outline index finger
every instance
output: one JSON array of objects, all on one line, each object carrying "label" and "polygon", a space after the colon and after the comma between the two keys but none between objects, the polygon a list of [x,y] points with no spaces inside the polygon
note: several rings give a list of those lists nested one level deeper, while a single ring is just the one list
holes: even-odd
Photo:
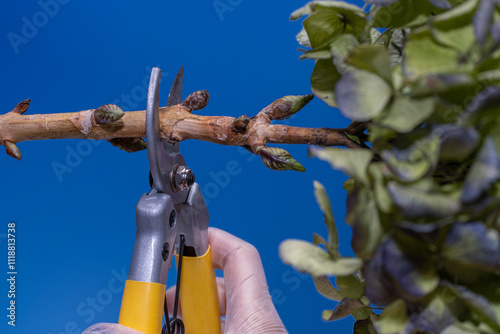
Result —
[{"label": "index finger", "polygon": [[251,244],[217,228],[209,228],[208,233],[209,244],[211,245],[212,258],[212,262],[215,268],[222,269],[224,273],[224,280],[226,291],[227,302],[231,307],[244,308],[249,306],[256,301],[270,296],[260,256],[256,248]]}]

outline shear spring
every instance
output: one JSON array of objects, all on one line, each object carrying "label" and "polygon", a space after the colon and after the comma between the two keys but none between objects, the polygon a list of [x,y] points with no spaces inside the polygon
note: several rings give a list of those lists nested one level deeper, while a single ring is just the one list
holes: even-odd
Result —
[{"label": "shear spring", "polygon": [[162,334],[184,334],[185,332],[184,324],[181,318],[177,318],[177,316],[181,278],[182,266],[182,262],[184,251],[185,239],[185,235],[180,235],[179,256],[178,260],[177,277],[175,297],[173,314],[172,318],[169,319],[167,303],[166,297],[165,296],[164,311],[166,321],[163,326],[162,330]]}]

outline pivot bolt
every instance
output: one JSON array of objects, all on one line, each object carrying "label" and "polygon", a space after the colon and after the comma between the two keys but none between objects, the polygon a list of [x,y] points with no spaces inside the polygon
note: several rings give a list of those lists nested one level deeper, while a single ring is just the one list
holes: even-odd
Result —
[{"label": "pivot bolt", "polygon": [[190,188],[195,182],[195,176],[192,170],[185,166],[181,166],[175,165],[172,174],[172,187],[174,191],[182,190],[186,190]]}]

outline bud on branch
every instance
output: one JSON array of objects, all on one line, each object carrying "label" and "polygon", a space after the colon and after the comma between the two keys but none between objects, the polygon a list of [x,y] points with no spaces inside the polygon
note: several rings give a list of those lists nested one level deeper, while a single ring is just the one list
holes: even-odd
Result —
[{"label": "bud on branch", "polygon": [[[261,157],[265,165],[271,169],[304,171],[304,167],[299,163],[286,151],[280,148],[266,147],[267,143],[300,144],[307,144],[329,146],[344,146],[350,148],[362,147],[346,135],[345,129],[313,128],[305,128],[271,124],[271,120],[280,120],[288,118],[297,112],[312,99],[313,95],[293,96],[286,96],[275,101],[252,118],[244,115],[237,118],[222,116],[204,116],[192,114],[192,111],[204,108],[208,102],[208,91],[201,90],[190,95],[181,104],[159,108],[160,116],[161,136],[168,141],[174,143],[189,139],[203,140],[219,144],[245,147]],[[106,104],[96,109],[67,113],[24,115],[30,104],[30,99],[19,103],[12,111],[0,116],[0,142],[6,149],[7,154],[19,160],[22,154],[16,144],[23,141],[47,139],[77,138],[82,139],[107,140],[115,146],[128,152],[135,152],[146,148],[145,138],[145,110],[124,112],[115,104]]]}]

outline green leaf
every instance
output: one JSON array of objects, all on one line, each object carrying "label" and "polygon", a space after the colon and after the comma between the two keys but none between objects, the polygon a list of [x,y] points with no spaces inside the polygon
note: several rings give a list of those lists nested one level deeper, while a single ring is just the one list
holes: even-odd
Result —
[{"label": "green leaf", "polygon": [[412,33],[409,37],[406,46],[404,65],[407,75],[417,77],[423,75],[435,73],[456,72],[460,69],[462,69],[459,63],[459,55],[457,51],[449,47],[444,46],[435,42],[431,34],[427,29],[418,33]]},{"label": "green leaf", "polygon": [[344,318],[348,316],[357,310],[357,309],[367,307],[358,299],[352,299],[344,298],[335,308],[334,310],[326,310],[322,312],[322,317],[324,321],[332,321]]},{"label": "green leaf", "polygon": [[460,115],[461,119],[464,123],[471,124],[475,123],[479,120],[486,117],[493,117],[497,118],[500,114],[500,87],[493,86],[489,86],[475,96],[471,103],[467,106],[464,112]]},{"label": "green leaf", "polygon": [[336,280],[336,284],[342,295],[347,298],[354,299],[358,299],[362,297],[364,293],[364,284],[354,275],[347,276],[338,276]]},{"label": "green leaf", "polygon": [[363,12],[361,8],[343,1],[311,1],[304,6],[294,11],[291,15],[290,20],[296,20],[301,18],[301,17],[309,15],[317,10],[319,10],[330,7],[334,10],[342,10],[356,12]]},{"label": "green leaf", "polygon": [[413,182],[418,180],[434,171],[439,159],[439,153],[440,141],[437,136],[432,135],[417,141],[409,147],[403,150],[394,149],[390,150],[384,150],[381,155],[390,170],[403,182]]},{"label": "green leaf", "polygon": [[378,247],[373,257],[364,264],[362,273],[365,281],[365,286],[366,296],[370,301],[372,303],[376,305],[384,306],[388,305],[398,298],[398,292],[395,288],[395,283],[392,278],[385,272],[384,263],[385,242]]},{"label": "green leaf", "polygon": [[292,170],[304,172],[306,169],[285,150],[280,148],[272,147],[262,147],[257,148],[255,153],[260,155],[264,164],[269,168],[275,170]]},{"label": "green leaf", "polygon": [[372,322],[370,319],[366,319],[362,320],[359,320],[355,322],[353,330],[353,334],[377,334]]},{"label": "green leaf", "polygon": [[395,287],[404,298],[410,300],[418,300],[424,298],[435,290],[439,283],[439,277],[432,262],[419,259],[414,259],[407,256],[400,247],[393,239],[390,239],[380,247],[384,247],[383,259],[385,272],[392,277],[397,284]]},{"label": "green leaf", "polygon": [[403,53],[405,45],[405,34],[404,30],[400,29],[394,29],[390,37],[389,43],[387,47],[390,55],[391,67],[401,63],[403,57]]},{"label": "green leaf", "polygon": [[440,294],[436,294],[432,300],[428,303],[424,309],[417,313],[412,314],[411,321],[415,328],[425,333],[440,333],[447,327],[456,321],[446,302],[449,302],[449,298],[444,298],[448,295],[444,292],[442,290]]},{"label": "green leaf", "polygon": [[343,189],[349,193],[350,192],[355,188],[355,179],[351,178],[349,178],[349,179],[345,181],[343,185]]},{"label": "green leaf", "polygon": [[455,293],[467,306],[471,311],[477,314],[480,319],[493,329],[498,332],[500,332],[500,321],[497,317],[494,310],[487,299],[483,296],[476,294],[464,287],[447,283],[445,286]]},{"label": "green leaf", "polygon": [[321,50],[317,51],[313,50],[310,50],[299,56],[300,61],[301,60],[306,59],[330,59],[332,56],[329,50]]},{"label": "green leaf", "polygon": [[376,5],[384,6],[388,6],[394,3],[399,0],[365,0],[366,3],[370,3]]},{"label": "green leaf", "polygon": [[477,4],[477,0],[469,0],[458,6],[435,17],[431,26],[431,33],[438,43],[451,47],[460,52],[467,52],[475,44],[476,40],[474,34],[473,26],[471,24],[473,13]]},{"label": "green leaf", "polygon": [[383,6],[387,6],[392,4],[399,0],[365,0],[366,3],[370,4],[374,4]]},{"label": "green leaf", "polygon": [[330,45],[330,52],[333,57],[333,62],[337,67],[340,72],[345,71],[346,67],[345,61],[348,57],[355,47],[359,45],[359,41],[354,35],[350,34],[343,34],[334,40]]},{"label": "green leaf", "polygon": [[314,194],[317,202],[320,208],[324,215],[326,225],[328,229],[329,235],[328,246],[327,248],[333,257],[336,258],[340,257],[338,250],[338,234],[329,198],[323,185],[319,181],[314,181]]},{"label": "green leaf", "polygon": [[441,334],[482,334],[477,327],[471,325],[466,327],[464,323],[456,323],[458,324],[453,324],[445,328]]},{"label": "green leaf", "polygon": [[296,38],[299,44],[305,47],[311,48],[311,44],[310,43],[309,38],[305,29],[306,28],[302,28],[300,32],[296,35]]},{"label": "green leaf", "polygon": [[457,126],[452,124],[433,125],[433,133],[441,137],[440,157],[444,160],[451,161],[458,161],[466,159],[473,153],[477,146],[479,141],[479,134],[474,128]]},{"label": "green leaf", "polygon": [[389,334],[400,333],[404,332],[407,327],[409,323],[409,319],[406,304],[403,299],[398,299],[386,307],[380,316],[378,320],[374,322],[375,328],[379,334]]},{"label": "green leaf", "polygon": [[427,1],[399,0],[386,7],[380,8],[374,20],[374,27],[385,28],[409,28],[419,26],[426,23],[426,22],[433,11],[433,7]]},{"label": "green leaf", "polygon": [[429,0],[433,5],[439,8],[446,9],[450,9],[452,7],[450,3],[446,0]]},{"label": "green leaf", "polygon": [[377,209],[375,200],[371,192],[366,189],[361,188],[356,191],[354,196],[355,206],[353,209],[349,210],[345,221],[353,227],[353,235],[351,241],[351,245],[357,256],[365,259],[371,257],[376,250],[379,244],[383,234],[379,213]]},{"label": "green leaf", "polygon": [[397,132],[393,130],[379,125],[371,121],[368,125],[369,142],[371,142],[374,151],[378,153],[387,147],[387,143],[391,140],[396,138],[398,134]]},{"label": "green leaf", "polygon": [[474,222],[465,224],[455,223],[444,241],[442,252],[442,256],[455,262],[467,265],[471,268],[479,269],[484,268],[498,269],[500,265],[500,237],[498,231],[492,229],[488,229],[482,222]]},{"label": "green leaf", "polygon": [[331,58],[327,59],[318,59],[315,66],[311,76],[311,89],[314,94],[330,106],[333,107],[337,107],[335,100],[335,96],[334,92],[336,83],[340,80],[341,76],[337,69],[334,65]]},{"label": "green leaf", "polygon": [[387,111],[374,120],[374,121],[383,126],[401,133],[406,133],[411,131],[420,124],[422,124],[427,118],[431,116],[434,111],[435,99],[432,97],[420,99],[414,99],[404,96],[400,96],[393,101]]},{"label": "green leaf", "polygon": [[328,253],[321,248],[314,245],[308,242],[294,239],[290,239],[282,242],[279,247],[279,251],[280,257],[285,264],[292,266],[299,271],[308,273],[313,276],[325,276],[348,275],[355,273],[362,265],[362,260],[355,258],[341,258],[336,260],[332,259]]},{"label": "green leaf", "polygon": [[368,184],[367,168],[373,156],[373,152],[368,149],[347,150],[339,148],[327,148],[323,149],[316,147],[309,147],[309,154],[327,162],[332,166],[332,168],[340,170],[346,174],[357,179],[364,184]]},{"label": "green leaf", "polygon": [[374,118],[381,113],[391,98],[392,93],[392,89],[386,81],[378,76],[367,71],[361,70],[352,70],[343,75],[337,83],[335,87],[335,96],[337,104],[343,116],[356,121],[366,121]]},{"label": "green leaf", "polygon": [[499,176],[500,161],[492,138],[488,137],[484,142],[477,156],[466,177],[463,185],[461,198],[462,202],[467,203],[473,202],[481,195],[490,188],[493,183],[498,180]]},{"label": "green leaf", "polygon": [[[357,320],[363,320],[370,319],[370,318],[372,314],[371,310],[368,308],[359,308],[352,313],[353,317]],[[364,296],[361,300],[363,303],[363,299],[367,299]]]},{"label": "green leaf", "polygon": [[393,201],[400,209],[402,214],[409,218],[440,218],[452,216],[460,210],[460,203],[458,199],[458,194],[446,194],[437,192],[430,190],[420,189],[419,187],[402,185],[394,181],[388,182],[388,191]]},{"label": "green leaf", "polygon": [[484,44],[487,35],[490,29],[495,9],[495,5],[494,1],[488,0],[482,0],[480,3],[478,8],[474,15],[473,21],[474,31],[477,40],[480,44]]},{"label": "green leaf", "polygon": [[292,19],[300,17],[304,15],[310,15],[303,21],[303,25],[308,35],[311,46],[315,49],[328,47],[335,38],[343,34],[350,33],[360,37],[364,29],[366,22],[366,14],[358,7],[341,1],[320,2],[310,3],[297,12],[292,13]]},{"label": "green leaf", "polygon": [[322,276],[316,277],[312,276],[316,288],[319,293],[325,297],[331,300],[340,301],[344,298],[342,294],[336,289],[335,289],[330,281],[326,276]]},{"label": "green leaf", "polygon": [[347,132],[344,132],[344,133],[351,141],[355,142],[360,145],[361,145],[361,143],[358,136],[352,135]]},{"label": "green leaf", "polygon": [[392,201],[387,190],[386,183],[385,184],[383,169],[388,170],[387,166],[382,163],[372,163],[369,167],[369,173],[373,178],[374,196],[378,207],[382,212],[387,213],[391,212],[392,208]]},{"label": "green leaf", "polygon": [[470,95],[469,92],[475,93],[476,88],[478,81],[472,76],[465,73],[442,73],[440,74],[430,74],[417,78],[412,84],[412,88],[411,88],[413,97],[423,97],[437,94],[441,97],[453,101],[457,101],[457,103],[462,103],[464,96],[463,94]]},{"label": "green leaf", "polygon": [[95,119],[96,123],[101,124],[112,123],[118,120],[124,116],[124,112],[123,111],[119,106],[112,104],[106,104],[102,106],[101,106],[95,110],[93,114]]},{"label": "green leaf", "polygon": [[[480,81],[482,85],[487,86],[495,84],[498,85],[500,82],[500,70],[498,69],[493,69],[491,70],[486,70],[479,73],[477,75],[478,80]],[[499,30],[500,28],[500,20],[499,22]]]},{"label": "green leaf", "polygon": [[385,47],[381,45],[358,45],[351,53],[347,59],[347,63],[357,68],[373,73],[386,80],[390,85],[392,82],[392,73],[389,53]]},{"label": "green leaf", "polygon": [[322,236],[318,234],[313,232],[313,244],[316,245],[324,245],[326,247],[328,244],[327,240],[322,237]]},{"label": "green leaf", "polygon": [[492,25],[491,30],[491,35],[492,37],[497,43],[500,42],[500,21],[497,21]]}]

